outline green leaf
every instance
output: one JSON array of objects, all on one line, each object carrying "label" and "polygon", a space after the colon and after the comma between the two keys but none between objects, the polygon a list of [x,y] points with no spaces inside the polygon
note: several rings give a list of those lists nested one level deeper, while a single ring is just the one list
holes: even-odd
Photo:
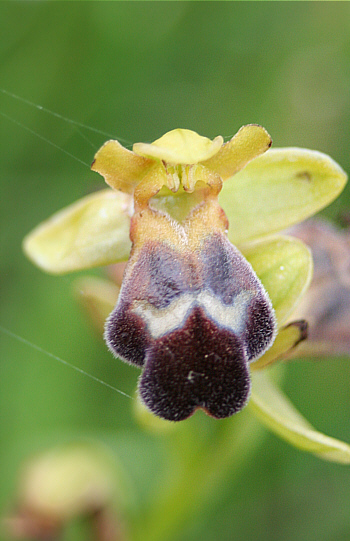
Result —
[{"label": "green leaf", "polygon": [[225,182],[219,198],[220,203],[227,215],[230,225],[229,234],[231,242],[236,245],[266,235],[282,230],[309,217],[332,202],[340,193],[346,184],[347,176],[340,166],[328,156],[319,152],[296,148],[287,148],[270,150],[253,160],[241,171]]},{"label": "green leaf", "polygon": [[53,215],[52,217],[38,226],[24,239],[23,248],[29,259],[44,271],[57,274],[100,266],[127,260],[129,256],[131,245],[129,238],[131,196],[108,189],[87,196]]},{"label": "green leaf", "polygon": [[248,406],[266,426],[276,434],[299,449],[312,453],[325,460],[346,464],[350,464],[350,446],[347,444],[338,440],[327,436],[315,430],[294,407],[287,397],[275,386],[265,373],[259,371],[252,374],[253,392]]},{"label": "green leaf", "polygon": [[241,251],[251,264],[268,293],[276,313],[276,316],[279,326],[284,322],[294,309],[304,294],[311,280],[313,267],[311,254],[308,248],[300,241],[294,238],[285,236],[277,236],[270,239],[253,244]]}]

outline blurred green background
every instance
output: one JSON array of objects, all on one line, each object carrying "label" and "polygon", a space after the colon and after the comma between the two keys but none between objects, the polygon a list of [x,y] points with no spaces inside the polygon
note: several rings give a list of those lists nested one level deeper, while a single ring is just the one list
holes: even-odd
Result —
[{"label": "blurred green background", "polygon": [[[63,116],[110,134],[127,144],[139,141],[151,141],[174,127],[187,127],[207,136],[232,136],[242,124],[261,123],[273,137],[274,146],[301,146],[326,152],[350,172],[350,4],[338,2],[119,2],[83,2],[45,3],[2,2],[0,6],[0,79],[2,88]],[[43,274],[26,260],[21,251],[21,240],[27,232],[53,212],[104,185],[101,177],[88,169],[95,151],[109,136],[78,127],[1,92],[0,101],[1,165],[1,325],[132,395],[139,371],[113,359],[91,326],[72,293],[77,275],[54,277]],[[0,500],[2,513],[8,513],[14,500],[19,464],[32,452],[75,437],[95,436],[111,444],[129,471],[136,488],[145,499],[158,475],[161,438],[142,431],[133,419],[132,401],[69,369],[48,356],[2,333],[1,338],[1,403]],[[346,541],[350,539],[350,469],[303,454],[266,432],[257,452],[239,475],[225,477],[225,486],[213,494],[207,512],[198,514],[178,535],[177,540],[274,541]],[[298,408],[319,430],[350,442],[350,367],[348,358],[311,363],[294,362],[289,366],[284,388]],[[324,214],[335,219],[349,208],[350,188]],[[48,140],[73,155],[84,164],[51,145]],[[72,533],[70,539],[76,541],[80,535]]]}]

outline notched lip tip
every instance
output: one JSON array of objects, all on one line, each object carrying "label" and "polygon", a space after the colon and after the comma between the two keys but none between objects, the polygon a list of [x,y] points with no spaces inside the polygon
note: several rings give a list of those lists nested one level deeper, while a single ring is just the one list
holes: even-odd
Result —
[{"label": "notched lip tip", "polygon": [[238,409],[232,412],[227,415],[218,416],[213,414],[209,409],[202,405],[194,406],[192,411],[187,415],[185,417],[181,416],[175,417],[170,418],[163,415],[158,411],[153,411],[147,404],[139,392],[139,396],[142,402],[149,411],[158,417],[166,421],[174,423],[179,423],[187,420],[194,416],[195,413],[199,412],[203,412],[207,416],[216,421],[224,420],[229,418],[240,412],[247,404],[249,400],[250,396],[248,396],[243,405]]}]

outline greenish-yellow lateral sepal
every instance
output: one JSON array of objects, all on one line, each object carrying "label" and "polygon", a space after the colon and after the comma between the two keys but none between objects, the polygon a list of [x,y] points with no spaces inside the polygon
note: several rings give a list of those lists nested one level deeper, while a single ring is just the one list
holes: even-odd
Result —
[{"label": "greenish-yellow lateral sepal", "polygon": [[90,195],[63,209],[41,224],[25,237],[23,244],[24,251],[30,260],[47,273],[60,274],[110,264],[128,259],[131,247],[129,236],[131,207],[132,203],[131,196],[108,189]]},{"label": "greenish-yellow lateral sepal", "polygon": [[282,148],[269,150],[249,163],[232,178],[225,183],[219,197],[219,201],[229,220],[230,226],[230,240],[235,245],[280,231],[311,216],[332,202],[342,192],[347,180],[347,175],[337,163],[327,155],[320,152],[297,148]]}]

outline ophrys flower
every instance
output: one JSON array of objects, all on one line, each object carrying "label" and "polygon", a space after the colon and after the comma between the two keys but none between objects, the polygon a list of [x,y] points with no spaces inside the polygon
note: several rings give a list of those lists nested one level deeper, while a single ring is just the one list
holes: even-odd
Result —
[{"label": "ophrys flower", "polygon": [[[109,141],[98,151],[93,166],[117,192],[105,191],[92,195],[63,211],[36,229],[25,240],[26,253],[41,267],[52,272],[62,272],[125,260],[130,249],[129,230],[132,248],[117,306],[109,318],[106,330],[107,343],[115,354],[143,368],[139,386],[141,397],[151,410],[164,418],[174,420],[184,419],[200,406],[215,417],[225,417],[241,409],[247,401],[250,390],[248,363],[257,359],[271,346],[278,326],[279,332],[273,355],[278,356],[302,337],[304,326],[282,327],[310,283],[312,262],[309,251],[300,241],[287,237],[270,235],[311,215],[326,205],[339,194],[346,182],[346,175],[334,161],[321,153],[298,149],[268,150],[272,141],[262,126],[244,126],[226,145],[220,136],[211,141],[188,130],[173,130],[151,144],[136,143],[132,153],[115,141]],[[231,243],[239,247],[244,256]]]}]

